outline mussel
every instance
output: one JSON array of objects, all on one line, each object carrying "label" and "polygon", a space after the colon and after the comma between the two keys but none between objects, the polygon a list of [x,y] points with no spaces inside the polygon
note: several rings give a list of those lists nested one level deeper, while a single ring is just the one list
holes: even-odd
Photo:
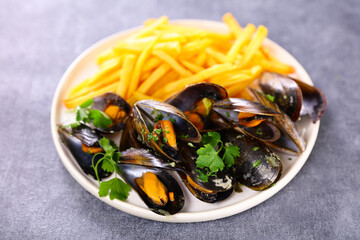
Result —
[{"label": "mussel", "polygon": [[205,131],[219,127],[211,124],[210,118],[215,118],[216,113],[211,112],[212,105],[216,102],[227,98],[228,96],[227,91],[221,86],[216,84],[208,83],[197,83],[199,84],[194,84],[187,87],[182,91],[169,98],[165,102],[174,106],[184,112],[184,113],[193,124],[197,127],[199,131]]},{"label": "mussel", "polygon": [[[102,137],[100,133],[96,129],[92,129],[84,124],[74,127],[75,128],[59,126],[58,128],[58,132],[61,139],[64,144],[69,150],[79,165],[85,173],[90,175],[96,179],[96,175],[94,170],[92,166],[92,160],[95,153],[104,152],[99,143],[99,141]],[[99,164],[97,171],[100,179],[104,178],[110,175],[110,173],[103,170]],[[95,156],[94,161],[94,165],[95,165],[102,156]]]},{"label": "mussel", "polygon": [[138,194],[151,211],[161,215],[171,215],[180,211],[184,205],[184,196],[180,186],[174,178],[164,170],[127,164],[118,164],[118,167],[121,171],[121,176]]},{"label": "mussel", "polygon": [[234,180],[229,170],[225,169],[216,173],[208,178],[208,181],[205,182],[200,179],[199,169],[196,168],[195,159],[196,161],[196,148],[194,147],[186,148],[185,144],[181,142],[180,147],[182,154],[182,162],[170,162],[163,159],[152,154],[151,150],[139,149],[133,148],[122,152],[119,164],[127,164],[158,168],[168,170],[177,171],[179,175],[186,184],[190,191],[198,198],[203,201],[212,203],[223,200],[231,194],[234,184]]},{"label": "mussel", "polygon": [[131,110],[131,106],[120,96],[114,93],[109,92],[94,98],[94,102],[92,108],[102,111],[108,115],[112,119],[112,124],[105,129],[99,128],[100,132],[110,133],[117,132],[124,129],[127,118],[129,115]]},{"label": "mussel", "polygon": [[281,114],[275,115],[273,120],[275,125],[281,130],[280,138],[275,141],[268,142],[268,145],[278,150],[279,150],[291,153],[300,153],[304,151],[306,146],[305,142],[298,132],[297,128],[293,121],[292,121],[288,115],[281,111],[280,107],[274,102],[269,100],[263,93],[251,88],[250,90],[257,100],[262,104],[280,113]]},{"label": "mussel", "polygon": [[144,100],[135,103],[133,109],[134,118],[133,123],[134,128],[139,136],[141,136],[142,143],[153,149],[157,153],[173,161],[180,161],[179,156],[179,150],[177,144],[177,138],[187,142],[192,142],[196,143],[201,141],[201,136],[199,132],[196,128],[186,117],[180,110],[168,104],[152,100]]},{"label": "mussel", "polygon": [[259,81],[259,84],[261,91],[272,96],[275,102],[283,112],[287,114],[294,122],[298,120],[299,116],[309,115],[314,123],[321,118],[325,110],[326,106],[326,98],[324,94],[318,89],[313,86],[307,84],[303,82],[285,75],[275,74],[277,73],[263,73],[263,74]]},{"label": "mussel", "polygon": [[280,130],[270,121],[276,116],[280,114],[277,111],[267,107],[259,103],[244,99],[234,98],[230,98],[220,101],[216,102],[213,106],[213,110],[229,123],[236,129],[242,132],[245,132],[250,135],[259,139],[266,141],[273,141],[277,140],[280,136]]},{"label": "mussel", "polygon": [[244,185],[254,190],[260,191],[271,186],[280,176],[282,168],[282,165],[279,157],[273,152],[262,142],[250,136],[230,130],[222,130],[221,135],[224,142],[228,142],[240,148],[240,157],[235,158],[235,163],[232,168],[234,173],[235,180]]}]

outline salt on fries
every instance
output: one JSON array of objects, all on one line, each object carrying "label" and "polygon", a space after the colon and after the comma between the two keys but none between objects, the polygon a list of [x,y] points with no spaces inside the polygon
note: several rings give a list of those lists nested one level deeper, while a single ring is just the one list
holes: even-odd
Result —
[{"label": "salt on fries", "polygon": [[227,89],[230,97],[239,96],[244,93],[245,88],[264,71],[276,72],[282,74],[289,74],[295,72],[293,67],[281,62],[272,56],[269,50],[262,43],[267,35],[268,29],[261,25],[257,27],[253,24],[249,24],[243,28],[229,12],[223,16],[223,22],[228,26],[229,30],[228,34],[223,34],[193,27],[182,26],[168,22],[168,18],[164,16],[157,19],[150,19],[146,21],[143,28],[127,39],[118,43],[111,49],[106,50],[97,57],[98,72],[71,89],[66,99],[63,100],[67,108],[73,108],[85,101],[106,92],[116,92],[131,104],[139,100],[148,99],[164,100],[176,92],[191,84],[202,82],[209,82],[221,85]]}]

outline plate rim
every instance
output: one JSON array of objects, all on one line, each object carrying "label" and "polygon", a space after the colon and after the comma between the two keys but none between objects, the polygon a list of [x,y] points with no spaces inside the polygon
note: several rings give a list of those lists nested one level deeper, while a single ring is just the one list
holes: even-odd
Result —
[{"label": "plate rim", "polygon": [[[95,49],[107,42],[122,35],[128,34],[142,28],[142,26],[139,26],[118,32],[102,39],[89,47],[84,51],[72,62],[63,75],[57,86],[52,100],[50,121],[52,137],[57,152],[63,164],[72,177],[85,189],[97,198],[109,205],[117,209],[132,215],[143,218],[163,222],[171,222],[182,223],[210,221],[227,217],[237,214],[256,206],[270,198],[286,186],[297,174],[302,168],[311,153],[316,141],[320,124],[320,120],[313,125],[305,151],[299,157],[286,174],[282,176],[275,186],[260,192],[240,202],[236,203],[216,209],[192,213],[186,212],[180,212],[174,215],[168,216],[162,216],[154,213],[147,209],[123,201],[111,200],[108,196],[100,198],[98,195],[98,187],[93,184],[89,184],[89,179],[84,175],[74,166],[61,145],[61,142],[57,132],[57,126],[56,119],[57,107],[59,103],[59,97],[62,87],[72,72],[82,59]],[[207,26],[211,24],[223,29],[226,25],[224,23],[210,20],[192,19],[179,19],[171,21],[172,23],[183,24],[195,23],[199,25]],[[264,40],[269,44],[273,45],[282,50],[298,65],[298,70],[302,71],[306,78],[313,84],[312,80],[302,65],[289,52],[268,38]]]}]

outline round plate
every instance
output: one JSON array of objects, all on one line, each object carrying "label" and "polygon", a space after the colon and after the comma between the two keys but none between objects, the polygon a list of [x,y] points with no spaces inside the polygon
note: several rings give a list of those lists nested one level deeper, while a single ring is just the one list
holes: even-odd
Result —
[{"label": "round plate", "polygon": [[[123,40],[140,28],[134,28],[116,34],[104,39],[92,46],[84,52],[72,63],[63,76],[57,87],[53,100],[51,110],[51,129],[54,143],[58,153],[63,163],[66,168],[76,181],[88,191],[102,201],[124,212],[143,218],[167,222],[196,222],[212,220],[226,217],[239,213],[257,205],[269,198],[283,188],[286,184],[290,182],[303,166],[311,152],[316,140],[319,128],[319,120],[316,124],[312,124],[308,118],[302,119],[298,126],[307,144],[306,150],[300,156],[288,156],[284,154],[280,154],[283,165],[283,171],[280,180],[272,187],[266,190],[260,192],[254,191],[246,187],[242,187],[243,192],[239,193],[234,193],[227,199],[221,202],[212,204],[203,202],[194,197],[184,186],[182,186],[185,197],[185,204],[183,209],[177,214],[170,216],[163,216],[156,214],[149,210],[134,191],[131,191],[129,198],[125,201],[111,200],[107,197],[98,198],[98,184],[96,181],[84,174],[76,162],[66,148],[61,143],[57,130],[57,124],[73,119],[73,115],[68,114],[61,100],[66,97],[71,87],[95,73],[98,69],[96,62],[96,56],[103,51],[112,47],[120,40]],[[263,44],[269,47],[273,55],[282,61],[295,67],[296,71],[294,76],[309,84],[313,84],[309,76],[300,63],[285,50],[275,43],[268,39],[266,39]],[[226,25],[219,22],[199,20],[179,20],[172,22],[177,24],[202,28],[222,33],[226,33],[228,30]]]}]

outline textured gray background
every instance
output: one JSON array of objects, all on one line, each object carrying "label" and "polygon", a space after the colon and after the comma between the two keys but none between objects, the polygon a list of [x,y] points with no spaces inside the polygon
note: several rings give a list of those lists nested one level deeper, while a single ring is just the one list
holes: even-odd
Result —
[{"label": "textured gray background", "polygon": [[[360,183],[359,170],[360,142],[359,111],[360,103],[360,0],[346,1],[329,0],[317,1],[274,1],[133,1],[8,1],[0,0],[0,143],[1,161],[0,168],[0,239],[92,239],[96,238],[145,239],[171,238],[177,239],[355,239],[360,237],[359,225],[360,221]],[[314,150],[300,173],[280,192],[259,206],[240,214],[216,221],[190,224],[171,224],[150,221],[131,216],[106,205],[91,195],[78,184],[64,168],[53,146],[50,131],[50,106],[52,97],[59,80],[70,63],[85,49],[102,38],[119,31],[141,24],[145,19],[166,14],[172,19],[193,18],[220,20],[223,14],[230,10],[243,25],[249,22],[266,25],[269,29],[269,37],[277,42],[295,56],[306,68],[316,85],[323,90],[328,98],[328,107],[321,124],[319,135]]]}]

